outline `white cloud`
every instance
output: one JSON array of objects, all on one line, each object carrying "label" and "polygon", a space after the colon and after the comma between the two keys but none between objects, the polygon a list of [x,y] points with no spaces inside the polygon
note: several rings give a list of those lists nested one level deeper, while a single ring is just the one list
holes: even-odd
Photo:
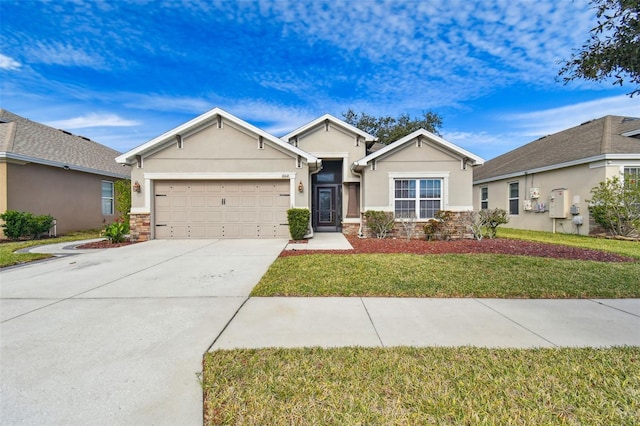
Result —
[{"label": "white cloud", "polygon": [[124,107],[129,108],[155,111],[188,113],[199,114],[203,113],[215,107],[211,102],[201,98],[194,97],[174,96],[155,94],[139,94],[119,94],[118,97],[128,100],[122,104]]},{"label": "white cloud", "polygon": [[21,63],[12,58],[2,54],[0,54],[0,69],[8,70],[11,71],[19,69],[22,65]]},{"label": "white cloud", "polygon": [[58,128],[73,129],[100,127],[131,127],[140,125],[141,123],[137,121],[124,119],[115,114],[103,114],[91,113],[86,115],[69,119],[52,121],[45,123],[47,125]]},{"label": "white cloud", "polygon": [[106,67],[104,59],[100,55],[87,52],[80,48],[67,43],[56,42],[50,43],[38,42],[26,49],[26,54],[34,62],[52,65],[84,67],[102,69]]},{"label": "white cloud", "polygon": [[509,127],[519,129],[521,135],[534,137],[538,137],[558,132],[578,125],[587,121],[609,115],[640,117],[640,104],[637,98],[631,98],[625,95],[620,95],[596,100],[578,103],[550,109],[535,111],[507,116]]}]

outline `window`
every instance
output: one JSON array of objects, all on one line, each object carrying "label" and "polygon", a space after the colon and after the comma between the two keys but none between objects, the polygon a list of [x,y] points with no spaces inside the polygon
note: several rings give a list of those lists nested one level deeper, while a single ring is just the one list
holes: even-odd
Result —
[{"label": "window", "polygon": [[102,181],[101,193],[102,205],[102,215],[114,215],[114,186],[113,182],[109,181]]},{"label": "window", "polygon": [[435,217],[435,212],[442,209],[442,179],[398,179],[394,181],[395,189],[394,197],[395,205],[395,213],[396,217],[409,217],[413,214],[417,219],[426,219]]},{"label": "window", "polygon": [[519,185],[518,181],[513,183],[509,183],[509,215],[519,215]]},{"label": "window", "polygon": [[636,186],[640,185],[640,167],[624,167],[624,178],[625,184],[631,187],[635,185]]},{"label": "window", "polygon": [[480,208],[484,210],[488,209],[488,187],[481,187],[480,190],[481,194],[480,199]]}]

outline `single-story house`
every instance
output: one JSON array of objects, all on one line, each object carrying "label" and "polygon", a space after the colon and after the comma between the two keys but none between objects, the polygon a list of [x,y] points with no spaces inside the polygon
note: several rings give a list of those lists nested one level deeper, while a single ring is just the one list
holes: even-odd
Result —
[{"label": "single-story house", "polygon": [[438,210],[469,211],[472,207],[472,168],[483,162],[481,158],[425,130],[419,130],[375,152],[369,150],[375,143],[374,137],[337,118],[327,114],[279,138],[220,109],[215,108],[119,156],[115,161],[131,166],[133,187],[131,217],[131,235],[138,240],[158,238],[289,238],[286,210],[290,208],[307,208],[312,212],[308,236],[316,232],[340,232],[364,235],[363,212],[370,210],[383,210],[400,214],[413,212],[419,221],[427,221]]},{"label": "single-story house", "polygon": [[609,115],[539,139],[488,161],[482,166],[474,169],[474,209],[500,208],[508,211],[510,220],[507,226],[519,229],[581,234],[585,235],[602,231],[589,216],[589,201],[592,188],[609,178],[626,174],[640,177],[640,118]]},{"label": "single-story house", "polygon": [[56,233],[99,228],[116,219],[114,181],[129,177],[130,169],[116,163],[115,159],[120,153],[87,138],[32,121],[0,108],[0,212],[11,210],[28,212],[38,215],[52,215],[56,220]]}]

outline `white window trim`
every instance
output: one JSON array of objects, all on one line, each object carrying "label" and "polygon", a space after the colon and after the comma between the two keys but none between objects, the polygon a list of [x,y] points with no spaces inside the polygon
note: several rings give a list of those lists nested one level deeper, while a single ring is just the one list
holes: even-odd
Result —
[{"label": "white window trim", "polygon": [[449,204],[449,178],[450,172],[446,171],[440,172],[392,172],[388,173],[389,181],[389,207],[390,211],[395,211],[395,179],[442,179],[442,210],[450,210],[453,208]]},{"label": "white window trim", "polygon": [[[111,216],[115,215],[115,186],[113,181],[103,180],[101,182],[101,211],[103,216]],[[110,184],[111,188],[111,197],[104,197],[102,193],[102,186],[105,182],[106,183]],[[111,202],[111,212],[109,213],[105,213],[103,209],[105,199],[109,199]]]},{"label": "white window trim", "polygon": [[[520,190],[519,181],[511,181],[507,183],[508,187],[507,194],[507,202],[508,212],[509,216],[519,216],[521,211],[520,202],[521,197],[520,194]],[[515,199],[511,197],[511,193],[510,189],[512,184],[514,184],[518,185],[518,195],[517,202],[518,200],[517,206],[517,210],[518,212],[514,214],[511,213],[511,201]]]},{"label": "white window trim", "polygon": [[[484,186],[480,187],[480,206],[479,206],[481,210],[483,209],[482,205],[486,200],[487,207],[486,207],[488,210],[489,206],[489,187],[487,186]],[[483,189],[486,189],[487,197],[486,199],[483,199]]]}]

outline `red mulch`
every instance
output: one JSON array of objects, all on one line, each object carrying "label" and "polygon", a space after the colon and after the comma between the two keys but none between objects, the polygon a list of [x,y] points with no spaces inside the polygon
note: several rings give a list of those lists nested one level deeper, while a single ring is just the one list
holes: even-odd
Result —
[{"label": "red mulch", "polygon": [[76,246],[77,249],[95,249],[114,248],[136,244],[133,242],[127,241],[120,243],[112,243],[107,240],[99,241]]},{"label": "red mulch", "polygon": [[511,239],[484,239],[480,241],[470,239],[446,241],[432,241],[418,240],[362,238],[346,236],[354,249],[350,250],[286,250],[281,253],[281,257],[318,253],[329,254],[393,253],[428,254],[443,254],[447,253],[460,254],[484,253],[493,254],[521,255],[554,258],[580,260],[588,260],[604,262],[633,262],[637,259],[611,253],[595,250],[551,244]]}]

